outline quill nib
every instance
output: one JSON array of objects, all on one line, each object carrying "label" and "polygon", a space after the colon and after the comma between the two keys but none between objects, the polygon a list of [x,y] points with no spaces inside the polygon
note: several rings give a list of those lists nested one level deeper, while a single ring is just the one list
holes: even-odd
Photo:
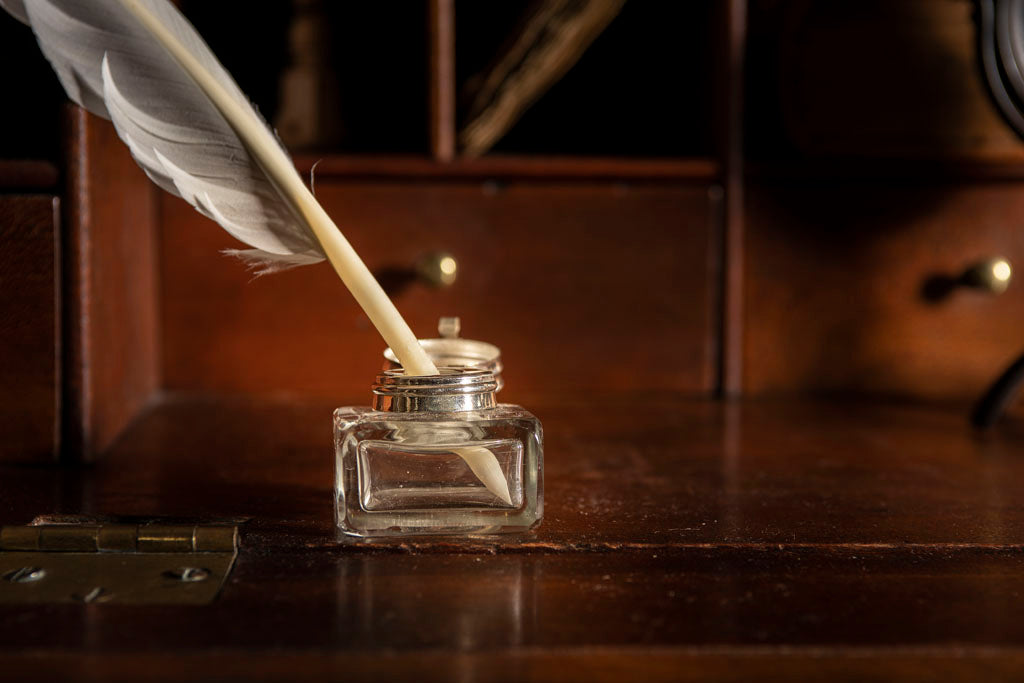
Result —
[{"label": "quill nib", "polygon": [[499,463],[493,452],[483,447],[473,446],[454,449],[453,451],[463,459],[473,473],[489,491],[508,505],[513,505],[507,481]]}]

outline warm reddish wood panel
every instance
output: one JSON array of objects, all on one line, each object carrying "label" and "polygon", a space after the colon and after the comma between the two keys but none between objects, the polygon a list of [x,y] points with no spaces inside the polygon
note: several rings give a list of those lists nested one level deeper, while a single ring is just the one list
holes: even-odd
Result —
[{"label": "warm reddish wood panel", "polygon": [[430,118],[430,142],[432,157],[438,161],[449,162],[455,157],[455,88],[455,0],[430,0],[428,6],[430,75],[429,84]]},{"label": "warm reddish wood panel", "polygon": [[68,312],[68,387],[66,420],[68,453],[88,458],[108,447],[159,387],[158,264],[156,250],[154,186],[136,165],[111,124],[76,108],[70,110],[70,131],[68,139]]},{"label": "warm reddish wood panel", "polygon": [[721,341],[717,365],[719,392],[726,396],[739,396],[743,390],[743,356],[744,324],[743,313],[744,255],[744,222],[743,91],[747,38],[747,0],[730,0],[716,4],[719,36],[716,93],[717,140],[723,168],[721,263],[720,285],[722,296],[719,304],[720,334]]},{"label": "warm reddish wood panel", "polygon": [[974,262],[996,255],[1004,256],[1018,269],[1017,280],[1024,271],[1024,235],[1017,218],[1024,214],[1024,185],[1014,182],[913,183],[897,180],[884,184],[855,179],[818,181],[793,177],[788,184],[760,183],[748,188],[747,223],[745,382],[751,394],[848,391],[932,398],[974,398],[1024,347],[1024,284],[1015,280],[1001,297],[967,290],[954,292],[948,300],[930,304],[921,294],[927,279],[939,275],[956,276]]},{"label": "warm reddish wood panel", "polygon": [[[457,284],[439,292],[416,283],[395,292],[393,299],[419,337],[435,336],[438,316],[461,315],[465,336],[490,341],[503,347],[509,389],[529,390],[607,387],[672,389],[696,393],[711,390],[712,229],[707,186],[597,182],[532,184],[463,181],[403,183],[319,179],[316,194],[373,271],[392,284],[425,253],[438,248],[452,252],[461,264]],[[165,376],[167,388],[237,392],[300,392],[318,395],[367,397],[384,344],[327,264],[253,280],[241,265],[217,252],[237,245],[222,230],[176,198],[162,197],[162,254]]]},{"label": "warm reddish wood panel", "polygon": [[[1024,459],[1019,458],[1024,422],[1012,417],[983,440],[967,425],[967,410],[839,402],[761,402],[730,404],[685,399],[666,393],[591,392],[577,397],[552,389],[533,395],[520,394],[516,399],[540,417],[545,427],[546,517],[538,532],[497,542],[485,539],[456,546],[415,538],[382,545],[405,550],[493,552],[511,543],[513,552],[602,552],[634,549],[695,548],[708,544],[752,545],[767,551],[781,544],[889,548],[945,546],[1024,547]],[[138,420],[111,451],[101,470],[74,473],[55,499],[52,485],[60,474],[47,471],[19,472],[16,488],[0,470],[0,494],[10,507],[0,510],[0,523],[28,523],[34,515],[52,512],[247,518],[248,542],[262,548],[335,549],[330,492],[334,484],[330,400],[170,397]]]},{"label": "warm reddish wood panel", "polygon": [[459,157],[445,163],[439,163],[428,157],[409,155],[320,155],[301,153],[294,156],[296,166],[301,174],[307,177],[315,165],[317,181],[334,178],[350,178],[401,181],[446,180],[472,180],[483,181],[491,179],[549,181],[612,181],[616,182],[659,181],[664,183],[677,182],[712,182],[720,178],[720,165],[715,159],[706,157],[662,158],[611,157],[603,156],[543,156],[492,154],[475,158]]},{"label": "warm reddish wood panel", "polygon": [[0,196],[0,352],[0,462],[43,462],[54,459],[59,448],[60,386],[60,307],[59,200],[48,195]]},{"label": "warm reddish wood panel", "polygon": [[[791,650],[792,655],[870,653],[878,655],[889,649],[932,654],[953,642],[974,656],[988,648],[1020,648],[1024,630],[1019,623],[1024,563],[1010,553],[961,552],[950,558],[931,553],[889,555],[859,550],[841,553],[706,550],[550,555],[367,555],[308,551],[299,556],[250,549],[240,554],[234,573],[215,604],[202,607],[63,605],[42,609],[25,606],[4,606],[0,658],[42,651],[59,653],[55,659],[84,654],[170,656],[221,655],[220,667],[236,666],[250,655],[295,653],[294,680],[316,680],[303,664],[327,655],[388,658],[397,669],[427,651],[455,656],[487,653],[508,660],[535,655],[561,656],[587,648],[628,654],[630,650],[655,649],[667,653],[721,652],[740,657]],[[626,676],[616,680],[647,680],[642,664],[637,678]],[[137,680],[151,680],[148,668],[140,669]],[[199,680],[221,680],[213,670]],[[409,680],[407,676],[385,677],[379,680]]]},{"label": "warm reddish wood panel", "polygon": [[14,160],[0,159],[0,186],[7,191],[54,191],[58,185],[59,171],[53,163],[39,160]]},{"label": "warm reddish wood panel", "polygon": [[337,679],[372,682],[391,679],[450,682],[454,680],[571,683],[621,682],[640,678],[647,683],[732,683],[825,680],[837,683],[860,683],[877,680],[913,683],[924,681],[1015,681],[1024,676],[1024,655],[1018,649],[986,648],[955,647],[826,649],[818,647],[733,648],[713,646],[708,648],[584,647],[544,651],[539,650],[464,652],[418,651],[397,656],[392,653],[258,652],[166,654],[84,653],[55,655],[47,651],[0,656],[0,666],[18,681],[54,681],[73,671],[77,680],[102,683],[201,680],[216,672],[216,680],[225,683],[320,681]]},{"label": "warm reddish wood panel", "polygon": [[524,402],[544,418],[547,440],[547,518],[538,530],[520,539],[403,540],[346,546],[334,538],[331,520],[330,402],[170,396],[140,418],[99,465],[73,474],[51,468],[0,467],[0,523],[24,523],[47,511],[188,516],[242,523],[239,560],[217,603],[200,608],[106,606],[0,607],[0,663],[25,663],[46,652],[42,671],[61,673],[87,662],[123,679],[132,660],[136,679],[159,678],[167,671],[217,678],[261,658],[260,674],[322,680],[324,656],[364,674],[383,659],[397,672],[423,665],[470,678],[502,677],[492,666],[549,677],[587,653],[605,657],[592,678],[622,680],[627,663],[657,681],[687,656],[709,676],[727,677],[730,660],[751,679],[779,667],[799,678],[824,659],[830,680],[870,659],[907,680],[949,670],[966,679],[990,679],[985,672],[1018,669],[1024,638],[1024,461],[1019,457],[1024,422],[1012,418],[983,440],[969,429],[962,410],[864,403],[792,402],[713,403],[638,392],[568,398],[547,391]]}]

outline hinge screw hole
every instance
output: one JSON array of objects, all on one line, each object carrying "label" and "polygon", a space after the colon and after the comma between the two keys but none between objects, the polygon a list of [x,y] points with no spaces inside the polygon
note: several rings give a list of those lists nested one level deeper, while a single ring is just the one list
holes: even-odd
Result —
[{"label": "hinge screw hole", "polygon": [[3,577],[7,581],[15,583],[29,583],[41,580],[48,574],[44,568],[27,566],[6,573]]},{"label": "hinge screw hole", "polygon": [[182,567],[170,570],[164,573],[166,577],[175,579],[184,582],[198,582],[206,580],[210,575],[209,570],[197,567]]}]

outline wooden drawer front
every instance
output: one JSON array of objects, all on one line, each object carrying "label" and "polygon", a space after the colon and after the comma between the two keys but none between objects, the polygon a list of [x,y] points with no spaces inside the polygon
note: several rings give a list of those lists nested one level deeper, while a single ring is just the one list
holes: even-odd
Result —
[{"label": "wooden drawer front", "polygon": [[975,397],[1024,347],[1024,283],[1016,281],[1000,296],[960,289],[940,303],[929,303],[921,292],[926,281],[935,275],[957,275],[974,262],[997,255],[1006,257],[1018,270],[1017,279],[1024,273],[1024,185],[1017,182],[981,182],[922,186],[894,183],[886,186],[861,182],[823,186],[754,186],[748,190],[745,379],[749,393],[821,391],[877,392],[914,397],[957,399]]},{"label": "wooden drawer front", "polygon": [[0,196],[0,304],[0,448],[0,462],[28,462],[54,460],[59,444],[60,336],[58,199],[48,195],[22,196]]},{"label": "wooden drawer front", "polygon": [[[459,280],[448,290],[432,290],[416,282],[399,290],[392,297],[419,337],[435,336],[438,316],[461,315],[465,337],[488,340],[503,347],[508,387],[526,391],[599,387],[671,389],[704,393],[711,388],[712,331],[711,326],[710,212],[707,186],[627,186],[611,183],[497,185],[470,181],[399,183],[318,180],[317,195],[373,271],[391,284],[425,252],[448,250],[459,259]],[[238,244],[182,202],[165,196],[161,202],[165,381],[169,389],[263,392],[290,391],[367,400],[368,386],[381,363],[382,342],[327,264],[252,280],[242,266],[217,252]]]}]

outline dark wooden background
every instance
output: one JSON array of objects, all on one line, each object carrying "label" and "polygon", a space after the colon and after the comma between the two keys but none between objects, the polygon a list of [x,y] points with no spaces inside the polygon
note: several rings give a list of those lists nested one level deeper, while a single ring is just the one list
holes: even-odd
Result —
[{"label": "dark wooden background", "polygon": [[[335,38],[331,59],[344,94],[339,141],[295,154],[301,174],[316,166],[316,195],[391,294],[417,334],[432,337],[438,316],[461,315],[465,334],[503,348],[508,400],[535,410],[547,429],[547,520],[537,533],[508,541],[339,544],[330,521],[330,409],[365,402],[384,345],[326,264],[258,279],[220,252],[234,241],[180,200],[159,193],[136,167],[108,124],[65,103],[27,28],[0,16],[0,59],[18,63],[17,86],[38,95],[0,117],[0,395],[0,525],[72,515],[242,519],[240,563],[218,602],[208,608],[0,607],[0,678],[139,680],[424,676],[437,679],[658,680],[1015,678],[1024,664],[1020,626],[1022,427],[1017,409],[991,433],[974,432],[966,421],[970,404],[1024,347],[1023,296],[1017,281],[1002,295],[958,289],[939,302],[924,297],[925,285],[994,255],[1024,265],[1024,146],[1000,119],[981,83],[969,0],[703,0],[681,4],[632,0],[574,68],[533,107],[489,155],[463,159],[456,145],[462,84],[488,63],[527,4],[435,1],[326,10]],[[251,16],[258,56],[227,19],[243,2],[180,4],[271,121],[279,104],[276,84],[287,62],[287,2]],[[435,290],[409,276],[418,258],[435,249],[454,253],[461,269],[455,286]]]}]

